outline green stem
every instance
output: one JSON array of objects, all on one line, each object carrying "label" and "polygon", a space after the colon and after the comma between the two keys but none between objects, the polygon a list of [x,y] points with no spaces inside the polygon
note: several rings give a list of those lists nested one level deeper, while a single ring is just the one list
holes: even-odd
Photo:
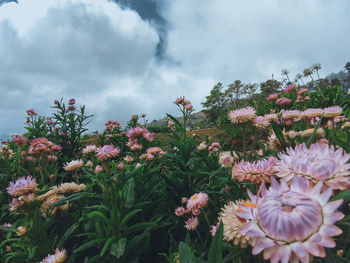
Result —
[{"label": "green stem", "polygon": [[204,217],[209,227],[211,226],[211,225],[207,216],[206,212],[203,210],[202,210]]},{"label": "green stem", "polygon": [[242,131],[243,147],[243,157],[245,161],[246,159],[246,133],[245,124],[242,124]]}]

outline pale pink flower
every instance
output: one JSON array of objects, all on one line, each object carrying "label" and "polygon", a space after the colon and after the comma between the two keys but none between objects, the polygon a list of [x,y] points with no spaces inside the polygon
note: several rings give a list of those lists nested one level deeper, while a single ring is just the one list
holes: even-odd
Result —
[{"label": "pale pink flower", "polygon": [[22,197],[18,197],[20,198],[14,198],[9,204],[10,208],[9,206],[9,211],[17,211],[20,207],[24,205],[24,200],[23,202]]},{"label": "pale pink flower", "polygon": [[285,97],[281,97],[283,98],[280,98],[276,100],[276,104],[283,106],[286,105],[290,104],[292,101],[291,99]]},{"label": "pale pink flower", "polygon": [[167,154],[159,147],[149,147],[150,148],[147,148],[146,152],[148,153],[146,154],[157,155],[155,154],[160,155]]},{"label": "pale pink flower", "polygon": [[309,98],[311,97],[307,96],[303,99],[307,101],[311,99]]},{"label": "pale pink flower", "polygon": [[278,98],[279,94],[277,93],[273,93],[269,95],[266,99],[268,101],[276,100]]},{"label": "pale pink flower", "polygon": [[197,147],[196,149],[200,151],[207,149],[208,146],[207,146],[205,142],[201,142]]},{"label": "pale pink flower", "polygon": [[79,159],[77,160],[72,160],[71,162],[67,162],[64,167],[63,167],[65,171],[76,171],[80,169],[83,165],[84,164],[83,160]]},{"label": "pale pink flower", "polygon": [[193,217],[189,218],[185,223],[185,226],[184,227],[188,230],[193,231],[191,230],[196,230],[197,226],[199,225],[199,221],[197,217]]},{"label": "pale pink flower", "polygon": [[278,120],[278,115],[275,113],[271,113],[269,114],[265,114],[264,117],[268,122],[274,121],[277,122]]},{"label": "pale pink flower", "polygon": [[210,228],[211,228],[210,232],[212,237],[214,237],[218,228],[220,224],[220,222],[216,222],[218,223],[215,225],[211,225]]},{"label": "pale pink flower", "polygon": [[111,144],[109,145],[105,145],[102,147],[96,149],[95,152],[96,152],[95,156],[99,158],[102,161],[112,158],[118,155],[120,152],[121,151],[120,148],[116,148]]},{"label": "pale pink flower", "polygon": [[184,106],[185,109],[189,111],[193,110],[193,106],[190,104],[188,104]]},{"label": "pale pink flower", "polygon": [[[250,221],[252,219],[251,215],[256,208],[255,201],[253,202],[239,200],[235,202],[231,201],[224,205],[220,212],[218,220],[223,223],[223,239],[229,242],[232,242],[234,246],[239,246],[243,248],[252,243],[252,239],[246,235],[241,235],[239,232],[243,225]],[[249,192],[250,196],[252,194]]]},{"label": "pale pink flower", "polygon": [[175,215],[178,216],[182,216],[185,212],[185,208],[183,207],[177,207],[175,210]]},{"label": "pale pink flower", "polygon": [[89,160],[90,161],[87,161],[85,165],[86,167],[91,168],[93,167],[93,163]]},{"label": "pale pink flower", "polygon": [[277,175],[282,178],[282,181],[286,181],[288,182],[292,180],[294,176],[300,176],[312,181],[314,183],[321,181],[326,185],[333,187],[331,188],[341,190],[350,189],[350,162],[349,164],[350,154],[345,153],[342,148],[335,150],[334,146],[329,146],[328,144],[320,143],[312,144],[309,149],[306,147],[305,143],[295,146],[295,149],[291,148],[287,148],[286,153],[279,153],[278,155],[280,160],[277,161],[275,168]]},{"label": "pale pink flower", "polygon": [[319,117],[323,114],[323,110],[319,108],[310,108],[306,110],[301,113],[304,118],[306,118],[310,119],[315,117]]},{"label": "pale pink flower", "polygon": [[197,193],[190,197],[187,203],[187,209],[191,210],[196,209],[201,209],[207,206],[208,200],[208,196],[206,193],[200,192],[201,193]]},{"label": "pale pink flower", "polygon": [[194,216],[199,216],[201,214],[201,210],[197,208],[193,209],[191,211]]},{"label": "pale pink flower", "polygon": [[333,224],[344,217],[344,213],[334,212],[341,204],[343,200],[328,202],[332,194],[332,189],[330,188],[322,192],[322,182],[312,187],[308,180],[296,176],[289,187],[286,182],[278,183],[273,177],[271,181],[271,186],[268,190],[264,184],[261,185],[258,195],[251,200],[256,203],[257,209],[253,210],[252,219],[241,228],[239,232],[254,239],[252,254],[256,255],[262,252],[265,260],[270,259],[271,262],[298,262],[309,263],[313,256],[320,257],[325,257],[325,251],[324,247],[331,248],[337,246],[331,237],[340,235],[343,231]]},{"label": "pale pink flower", "polygon": [[167,127],[172,127],[176,124],[173,122],[175,121],[169,120],[167,125],[169,126]]},{"label": "pale pink flower", "polygon": [[50,162],[56,162],[57,161],[57,157],[54,155],[48,155],[47,157]]},{"label": "pale pink flower", "polygon": [[254,126],[260,129],[264,129],[268,127],[270,125],[269,121],[268,121],[262,116],[258,116],[254,118],[253,123]]},{"label": "pale pink flower", "polygon": [[49,255],[43,259],[40,263],[64,263],[66,261],[67,257],[67,253],[65,249],[60,250],[57,248],[56,247],[55,254],[51,255]]},{"label": "pale pink flower", "polygon": [[230,168],[235,160],[238,160],[238,156],[234,153],[234,157],[232,156],[230,151],[224,151],[226,152],[221,152],[219,156],[219,163],[222,167],[226,168]]},{"label": "pale pink flower", "polygon": [[214,142],[208,147],[208,151],[211,152],[218,152],[220,150],[220,146],[221,147],[219,142]]},{"label": "pale pink flower", "polygon": [[238,123],[245,123],[251,121],[253,121],[256,116],[256,112],[254,108],[249,106],[244,108],[231,111],[230,113],[229,111],[228,117],[231,121],[231,122],[235,124]]},{"label": "pale pink flower", "polygon": [[270,182],[271,177],[273,177],[276,173],[274,170],[277,160],[275,157],[268,157],[270,158],[253,161],[255,162],[242,161],[234,165],[232,172],[232,178],[237,180],[240,182],[249,182],[259,184],[262,182]]},{"label": "pale pink flower", "polygon": [[103,172],[103,168],[102,165],[97,165],[95,168],[95,173],[97,174]]},{"label": "pale pink flower", "polygon": [[295,84],[292,84],[288,85],[288,86],[285,90],[286,93],[289,93],[295,89],[297,85]]},{"label": "pale pink flower", "polygon": [[188,202],[188,198],[184,197],[182,197],[181,202],[183,204],[187,203]]},{"label": "pale pink flower", "polygon": [[136,168],[137,168],[141,167],[141,163],[137,163],[135,167]]},{"label": "pale pink flower", "polygon": [[38,191],[38,186],[34,177],[33,179],[30,175],[26,177],[19,177],[14,184],[12,181],[7,188],[7,192],[12,196],[21,196],[25,195],[29,193],[34,193]]},{"label": "pale pink flower", "polygon": [[129,155],[127,155],[123,158],[124,160],[125,161],[128,163],[131,163],[135,160]]},{"label": "pale pink flower", "polygon": [[96,145],[89,145],[85,146],[82,150],[82,153],[85,154],[92,153],[90,152],[95,152],[96,148],[97,149]]},{"label": "pale pink flower", "polygon": [[27,110],[26,111],[27,115],[32,116],[33,115],[37,115],[37,113],[33,110],[35,109],[29,109]]},{"label": "pale pink flower", "polygon": [[287,110],[282,112],[282,117],[284,120],[288,120],[296,118],[298,118],[300,115],[301,114],[299,110]]},{"label": "pale pink flower", "polygon": [[338,116],[340,116],[342,113],[342,107],[338,106],[330,106],[332,107],[328,107],[323,109],[324,113],[324,117],[328,118],[332,118]]}]

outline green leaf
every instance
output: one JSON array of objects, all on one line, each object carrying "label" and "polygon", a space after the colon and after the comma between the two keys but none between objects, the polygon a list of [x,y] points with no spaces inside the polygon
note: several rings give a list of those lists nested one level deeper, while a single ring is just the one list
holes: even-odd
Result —
[{"label": "green leaf", "polygon": [[126,243],[127,239],[124,237],[122,238],[120,238],[117,243],[113,243],[111,247],[110,254],[117,257],[118,258],[122,256],[124,254],[125,250]]},{"label": "green leaf", "polygon": [[134,187],[135,183],[134,182],[134,178],[130,178],[124,187],[123,191],[123,195],[125,203],[125,207],[128,208],[129,208],[133,205],[134,201]]},{"label": "green leaf", "polygon": [[323,115],[322,115],[319,120],[312,134],[309,138],[306,143],[306,146],[309,147],[313,141],[315,136],[316,136],[317,130],[319,129],[323,119]]},{"label": "green leaf", "polygon": [[91,212],[87,215],[89,219],[90,218],[95,218],[103,222],[107,227],[109,224],[109,220],[105,215],[98,211],[95,211]]},{"label": "green leaf", "polygon": [[330,199],[330,201],[334,201],[336,200],[343,199],[344,201],[344,203],[346,203],[350,202],[350,190],[346,190],[344,191],[339,193]]},{"label": "green leaf", "polygon": [[73,253],[77,253],[85,250],[91,247],[95,246],[99,243],[105,240],[104,238],[97,238],[99,239],[95,239],[90,241],[86,243],[74,250],[73,249]]},{"label": "green leaf", "polygon": [[79,224],[77,223],[76,223],[72,225],[64,234],[60,239],[57,244],[57,247],[62,247],[63,245],[63,244],[68,237],[78,228]]},{"label": "green leaf", "polygon": [[222,222],[221,222],[216,232],[209,249],[208,256],[208,263],[211,263],[222,262],[222,258],[223,242],[223,226]]},{"label": "green leaf", "polygon": [[277,138],[281,144],[283,148],[283,149],[287,148],[287,143],[285,141],[283,133],[280,127],[275,121],[271,121],[272,128]]},{"label": "green leaf", "polygon": [[141,209],[136,209],[132,211],[127,214],[122,220],[120,226],[121,224],[121,227],[125,225],[134,215],[143,210]]},{"label": "green leaf", "polygon": [[109,247],[111,243],[115,238],[115,236],[113,236],[109,238],[105,243],[101,251],[100,256],[100,257],[104,257],[102,256],[104,255],[106,251]]},{"label": "green leaf", "polygon": [[182,263],[193,263],[198,262],[196,258],[190,248],[184,242],[180,242],[179,247],[179,261]]}]

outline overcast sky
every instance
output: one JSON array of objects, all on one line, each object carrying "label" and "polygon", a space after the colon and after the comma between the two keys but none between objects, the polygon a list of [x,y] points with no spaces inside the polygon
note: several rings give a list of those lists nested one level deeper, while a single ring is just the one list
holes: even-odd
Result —
[{"label": "overcast sky", "polygon": [[350,0],[328,0],[249,0],[245,1],[233,0],[208,1],[180,0],[23,0],[17,3],[11,2],[0,5],[0,136],[23,132],[26,109],[32,108],[42,115],[50,113],[53,100],[62,98],[66,101],[70,98],[75,97],[78,104],[85,104],[88,112],[94,115],[90,130],[103,129],[103,123],[110,119],[124,123],[133,114],[146,113],[149,121],[165,117],[165,112],[176,114],[176,108],[172,101],[183,94],[192,101],[196,110],[200,110],[205,97],[216,83],[222,82],[225,86],[237,79],[247,82],[262,82],[273,75],[279,80],[281,69],[288,68],[293,76],[315,63],[322,63],[321,76],[340,71],[350,59]]}]

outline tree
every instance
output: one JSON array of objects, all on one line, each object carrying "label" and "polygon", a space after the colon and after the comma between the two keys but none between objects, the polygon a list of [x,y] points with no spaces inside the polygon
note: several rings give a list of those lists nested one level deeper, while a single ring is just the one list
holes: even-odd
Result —
[{"label": "tree", "polygon": [[348,74],[350,74],[350,62],[347,62],[345,66],[346,71],[347,69]]},{"label": "tree", "polygon": [[204,108],[206,108],[202,111],[207,114],[208,118],[211,123],[215,123],[220,116],[223,111],[223,107],[225,98],[224,94],[221,90],[223,89],[222,83],[219,82],[219,83],[215,85],[211,91],[209,96],[206,96],[206,101],[202,103],[201,103]]},{"label": "tree", "polygon": [[269,94],[278,92],[280,90],[282,83],[274,79],[270,79],[260,84],[260,88],[262,93]]},{"label": "tree", "polygon": [[227,89],[225,90],[224,94],[225,98],[228,98],[231,105],[237,106],[236,105],[237,99],[238,101],[242,94],[242,89],[244,85],[240,80],[235,80],[234,83],[229,84]]}]

